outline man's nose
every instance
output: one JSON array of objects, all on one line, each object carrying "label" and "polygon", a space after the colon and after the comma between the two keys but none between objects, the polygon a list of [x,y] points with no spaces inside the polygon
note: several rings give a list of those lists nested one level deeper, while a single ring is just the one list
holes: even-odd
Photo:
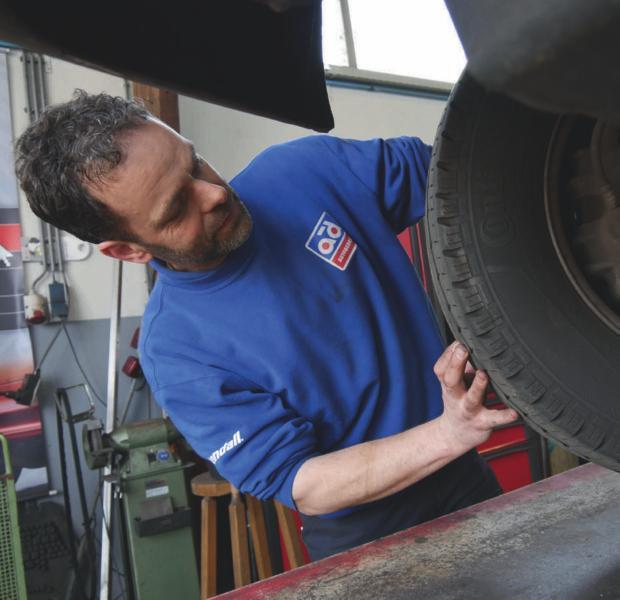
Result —
[{"label": "man's nose", "polygon": [[228,198],[228,191],[224,186],[202,180],[196,180],[194,183],[194,198],[198,201],[201,211],[205,213],[211,212],[226,205]]}]

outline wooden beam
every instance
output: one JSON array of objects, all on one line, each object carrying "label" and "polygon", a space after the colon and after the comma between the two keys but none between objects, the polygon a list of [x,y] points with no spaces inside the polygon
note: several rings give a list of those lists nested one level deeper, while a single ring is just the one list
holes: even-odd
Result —
[{"label": "wooden beam", "polygon": [[156,117],[176,131],[179,132],[179,117],[178,96],[175,92],[135,82],[132,82],[132,93],[133,97],[142,99],[147,109]]}]

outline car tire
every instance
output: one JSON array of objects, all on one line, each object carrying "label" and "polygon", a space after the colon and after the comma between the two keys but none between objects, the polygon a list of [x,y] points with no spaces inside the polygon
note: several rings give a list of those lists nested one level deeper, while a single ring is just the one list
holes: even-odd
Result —
[{"label": "car tire", "polygon": [[560,443],[573,453],[620,472],[620,335],[606,324],[579,293],[563,265],[551,235],[545,203],[548,152],[560,116],[535,110],[501,95],[488,92],[465,74],[453,91],[438,130],[432,154],[427,193],[426,240],[433,281],[445,317],[455,336],[469,346],[473,364],[487,371],[496,392],[505,403],[516,409],[534,429]]}]

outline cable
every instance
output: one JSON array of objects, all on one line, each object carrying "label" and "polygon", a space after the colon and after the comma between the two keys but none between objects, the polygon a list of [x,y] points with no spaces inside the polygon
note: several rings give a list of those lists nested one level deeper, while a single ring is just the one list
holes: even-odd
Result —
[{"label": "cable", "polygon": [[136,391],[137,391],[138,379],[133,379],[130,388],[128,396],[125,402],[124,410],[119,422],[122,426],[124,424],[127,417],[128,413],[130,407]]},{"label": "cable", "polygon": [[71,560],[78,586],[82,596],[87,600],[84,582],[82,578],[78,563],[75,535],[73,531],[72,518],[68,481],[68,474],[65,453],[64,434],[61,413],[57,407],[56,413],[60,463],[61,469],[61,473],[64,495],[64,502],[67,524],[68,535]]},{"label": "cable", "polygon": [[[91,507],[88,516],[89,522],[94,524],[96,521],[95,515],[101,491],[101,471],[97,471],[98,479],[95,496],[91,501]],[[90,575],[91,582],[92,598],[96,600],[96,578],[98,559],[97,551],[95,545],[93,559],[93,569]],[[86,533],[83,532],[78,541],[78,562],[85,551],[86,539]],[[93,527],[92,532],[95,543],[98,543],[95,529]]]},{"label": "cable", "polygon": [[[111,534],[111,530],[109,522],[107,520],[103,511],[103,505],[102,508],[102,522],[106,530],[110,543],[111,553],[110,551],[111,563],[110,567],[112,572],[116,574],[119,579],[120,583],[120,587],[122,591],[120,595],[121,597],[126,598],[127,596],[126,577],[127,577],[125,572],[120,570],[116,564],[115,556],[113,550],[112,542],[113,538]],[[103,497],[100,495],[101,499]],[[114,505],[113,503],[112,509]]]},{"label": "cable", "polygon": [[[72,339],[66,326],[66,321],[62,319],[57,323],[61,325],[52,339],[45,351],[35,370],[41,368],[49,353],[63,330],[65,334],[75,361],[85,381],[89,386],[93,393],[93,394],[102,406],[106,407],[108,405],[102,399],[100,395],[86,374],[77,355]],[[69,311],[70,305],[70,295],[67,280],[64,271],[62,271],[62,275],[67,297],[67,306]]]},{"label": "cable", "polygon": [[[103,526],[104,526],[110,541],[111,553],[110,552],[111,559],[111,563],[110,567],[113,573],[115,573],[120,580],[123,597],[127,597],[127,590],[126,583],[127,575],[125,571],[121,571],[116,564],[116,562],[113,550],[112,543],[113,538],[111,528],[103,510],[103,506],[101,506],[101,517]],[[103,480],[101,476],[101,469],[99,472],[100,479],[99,480],[99,490],[98,495],[101,502],[103,502],[103,498],[101,491]],[[96,538],[97,544],[101,543],[100,538]],[[112,510],[114,510],[114,502],[112,505]]]},{"label": "cable", "polygon": [[[111,551],[111,563],[110,567],[112,572],[117,576],[119,582],[119,586],[122,590],[120,594],[115,597],[116,598],[120,597],[127,598],[126,577],[125,572],[120,570],[116,564],[114,553]],[[107,532],[109,539],[112,540],[111,532],[109,524],[105,517],[102,509],[102,522]],[[97,496],[98,501],[102,499],[101,490],[103,481],[101,475],[101,469],[99,472],[99,480]],[[101,538],[96,533],[94,536],[96,545],[101,547]]]},{"label": "cable", "polygon": [[68,278],[64,269],[61,271],[61,275],[63,282],[64,286],[66,295],[67,309],[67,319],[69,318],[68,317],[71,305],[70,290],[68,282]]},{"label": "cable", "polygon": [[[88,518],[89,522],[94,523],[95,521],[95,514],[97,506],[99,501],[99,497],[101,492],[101,473],[99,470],[99,480],[97,484],[97,490],[94,498],[92,502],[92,506],[90,511],[88,514]],[[83,532],[78,541],[78,544],[81,545],[86,536],[86,532]],[[96,537],[95,533],[92,534]]]},{"label": "cable", "polygon": [[59,328],[58,329],[56,333],[49,344],[37,366],[35,367],[35,371],[41,368],[51,349],[58,338],[62,330],[63,329]]},{"label": "cable", "polygon": [[[44,276],[49,274],[49,270],[46,266],[44,271],[35,279],[31,286],[31,289],[35,292],[37,291],[37,287],[39,283],[44,277]],[[43,240],[41,243],[43,246],[45,243]]]},{"label": "cable", "polygon": [[[127,590],[125,584],[126,574],[118,568],[115,564],[115,559],[112,553],[112,561],[111,568],[112,572],[116,575],[120,587],[122,591],[116,596],[113,598],[127,598]],[[95,541],[98,545],[102,544],[99,536],[95,536]]]},{"label": "cable", "polygon": [[108,405],[103,401],[93,385],[87,376],[78,358],[76,351],[69,333],[64,321],[61,321],[61,326],[64,331],[71,349],[71,351],[78,367],[84,379],[89,386],[97,400],[98,400],[103,407]]},{"label": "cable", "polygon": [[[64,405],[67,423],[69,430],[75,473],[75,477],[78,489],[83,522],[82,523],[87,542],[87,547],[91,570],[94,574],[95,568],[95,555],[94,542],[92,532],[92,521],[87,506],[85,489],[78,448],[78,444],[75,429],[76,424],[73,419],[70,401],[67,392],[64,388],[59,388],[56,392],[58,403],[57,409],[60,410],[60,403]],[[94,578],[91,578],[91,597],[95,597],[96,591]]]}]

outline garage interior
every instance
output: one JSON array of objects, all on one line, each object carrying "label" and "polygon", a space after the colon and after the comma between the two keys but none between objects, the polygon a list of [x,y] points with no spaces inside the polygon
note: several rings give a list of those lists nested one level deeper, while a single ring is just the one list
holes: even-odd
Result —
[{"label": "garage interior", "polygon": [[[222,89],[210,89],[209,77],[198,77],[201,56],[181,56],[188,62],[160,62],[174,53],[183,23],[199,32],[203,24],[187,24],[188,3],[151,14],[153,30],[145,33],[131,12],[112,43],[106,14],[91,40],[73,33],[51,6],[32,18],[8,1],[0,34],[0,186],[0,409],[1,469],[0,598],[42,599],[278,598],[620,598],[620,570],[613,541],[618,537],[619,416],[612,402],[620,374],[620,178],[618,174],[620,76],[609,58],[617,48],[614,32],[620,16],[612,2],[598,0],[585,9],[572,2],[541,7],[528,0],[494,11],[492,2],[385,2],[373,12],[362,0],[322,0],[323,39],[285,36],[274,44],[295,49],[275,66],[259,62],[274,55],[235,46]],[[478,450],[497,476],[502,496],[312,564],[302,541],[298,514],[277,502],[261,502],[220,478],[212,464],[196,454],[155,401],[142,372],[137,348],[142,314],[156,277],[152,268],[108,259],[89,244],[42,222],[31,212],[14,176],[13,146],[18,136],[50,105],[69,100],[76,89],[141,99],[152,113],[184,136],[229,180],[266,147],[322,131],[341,138],[366,139],[413,135],[434,146],[425,219],[397,236],[428,294],[446,344],[458,338],[470,347],[475,364],[489,373],[492,385],[485,402],[489,408],[516,407],[520,420],[498,428]],[[302,35],[322,20],[314,2],[239,0],[236,4],[217,3],[221,18],[237,19],[246,4]],[[519,33],[535,55],[543,41],[551,76],[530,66]],[[514,266],[507,249],[517,236],[525,266]],[[557,9],[568,15],[561,29],[545,28]],[[311,75],[294,68],[315,51]],[[423,37],[422,46],[398,46],[396,39]],[[491,50],[480,41],[491,28],[498,33]],[[588,49],[576,57],[566,49],[571,40]],[[140,34],[157,43],[125,58],[141,44]],[[434,54],[442,60],[405,60],[403,56]],[[239,38],[259,34],[242,24]],[[44,25],[46,20],[60,24],[53,36]],[[236,69],[243,60],[257,79]],[[463,277],[463,255],[470,257],[468,274]],[[487,60],[491,52],[514,60]],[[76,12],[72,2],[58,11]]]}]

